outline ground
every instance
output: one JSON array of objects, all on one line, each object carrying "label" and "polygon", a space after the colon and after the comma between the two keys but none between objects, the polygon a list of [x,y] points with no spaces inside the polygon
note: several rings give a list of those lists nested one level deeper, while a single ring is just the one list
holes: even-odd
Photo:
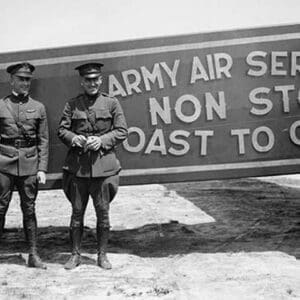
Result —
[{"label": "ground", "polygon": [[113,265],[113,270],[106,271],[96,266],[95,216],[91,201],[87,209],[82,249],[83,261],[81,266],[71,271],[64,270],[63,265],[68,258],[70,247],[68,232],[70,207],[61,190],[41,191],[37,203],[37,212],[39,227],[39,249],[41,256],[48,266],[47,271],[26,268],[27,250],[22,230],[22,223],[18,196],[14,195],[7,217],[7,230],[0,246],[0,299],[180,299],[207,299],[211,300],[218,299],[271,299],[300,299],[300,189],[288,180],[268,178],[261,180],[254,178],[247,179],[132,186],[121,187],[118,194],[111,207],[111,221],[112,229],[108,252],[108,256]]}]

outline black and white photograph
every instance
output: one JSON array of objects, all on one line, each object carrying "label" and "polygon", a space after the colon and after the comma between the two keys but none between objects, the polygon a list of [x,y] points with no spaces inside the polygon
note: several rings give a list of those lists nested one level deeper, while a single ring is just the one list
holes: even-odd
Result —
[{"label": "black and white photograph", "polygon": [[0,22],[0,300],[103,300],[300,300],[300,0],[239,0],[159,0],[88,0],[11,0],[1,3]]}]

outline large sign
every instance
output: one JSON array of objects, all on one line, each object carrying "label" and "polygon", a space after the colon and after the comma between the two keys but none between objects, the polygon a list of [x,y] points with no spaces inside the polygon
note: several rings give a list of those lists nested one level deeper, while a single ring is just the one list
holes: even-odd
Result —
[{"label": "large sign", "polygon": [[57,138],[56,131],[65,102],[80,93],[79,79],[74,67],[82,63],[93,61],[101,61],[104,65],[104,79],[103,90],[119,99],[124,110],[129,125],[129,138],[117,150],[123,169],[122,174],[122,184],[215,179],[290,173],[299,172],[300,154],[300,115],[299,111],[300,99],[300,25],[189,35],[52,49],[0,54],[0,85],[1,97],[9,93],[8,76],[4,69],[13,62],[29,61],[37,67],[32,87],[33,97],[45,103],[50,121],[51,144],[49,178],[53,180],[51,187],[58,187],[66,148]]}]

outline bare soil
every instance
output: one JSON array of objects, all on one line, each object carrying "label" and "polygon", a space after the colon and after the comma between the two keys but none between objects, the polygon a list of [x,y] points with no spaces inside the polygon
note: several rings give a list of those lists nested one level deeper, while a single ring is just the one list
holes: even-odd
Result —
[{"label": "bare soil", "polygon": [[91,200],[86,213],[85,226],[82,248],[83,264],[71,272],[64,270],[63,265],[68,258],[70,247],[68,230],[71,208],[61,190],[40,191],[37,203],[37,212],[39,227],[39,253],[48,266],[47,270],[39,270],[27,268],[27,247],[24,239],[18,195],[14,195],[8,213],[4,238],[0,243],[0,299],[181,299],[271,299],[300,299],[300,189],[271,182],[248,178],[249,179],[182,183],[158,185],[129,186],[121,187],[117,196],[111,206],[111,233],[108,254],[114,269],[106,271],[96,266],[95,215]]}]

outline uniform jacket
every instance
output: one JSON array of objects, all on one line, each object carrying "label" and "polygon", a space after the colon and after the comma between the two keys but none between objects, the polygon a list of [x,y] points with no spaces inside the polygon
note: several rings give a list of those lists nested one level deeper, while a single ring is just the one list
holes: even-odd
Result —
[{"label": "uniform jacket", "polygon": [[[49,137],[47,119],[45,108],[43,104],[29,97],[27,97],[21,101],[15,95],[11,95],[0,100],[0,172],[6,173],[17,176],[22,176],[35,175],[39,170],[47,172],[48,160],[48,151]],[[19,139],[24,140],[24,136],[17,126],[11,113],[8,109],[5,101],[9,101],[17,117],[24,127],[29,136],[34,140],[36,140],[36,144],[29,147],[21,147],[21,148],[10,145],[6,145],[1,143],[5,139]]]},{"label": "uniform jacket", "polygon": [[[117,99],[109,96],[105,94],[101,94],[97,97],[92,98],[82,94],[67,102],[65,106],[58,130],[58,136],[69,148],[63,169],[80,177],[105,177],[117,174],[121,168],[120,164],[115,154],[115,146],[127,138],[127,126],[123,111]],[[72,140],[75,135],[93,136],[101,136],[102,145],[98,151],[89,150],[84,152],[82,148],[72,146]],[[93,118],[95,126],[92,126],[88,119],[87,112]]]}]

